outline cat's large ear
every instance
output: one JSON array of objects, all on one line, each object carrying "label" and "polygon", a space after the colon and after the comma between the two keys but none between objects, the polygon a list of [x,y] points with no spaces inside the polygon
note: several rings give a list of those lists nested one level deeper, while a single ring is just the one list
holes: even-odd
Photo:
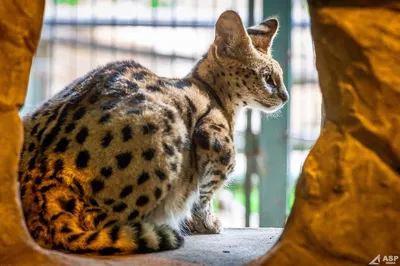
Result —
[{"label": "cat's large ear", "polygon": [[240,17],[236,12],[229,10],[222,13],[216,23],[215,36],[214,44],[216,49],[217,56],[222,57],[240,57],[250,50],[251,45],[251,41],[244,26]]},{"label": "cat's large ear", "polygon": [[263,22],[257,25],[251,27],[247,29],[247,32],[252,40],[254,46],[259,49],[263,50],[263,51],[268,53],[272,44],[273,40],[275,37],[277,33],[279,27],[279,23],[277,19],[276,18],[272,18],[270,19],[264,20]]}]

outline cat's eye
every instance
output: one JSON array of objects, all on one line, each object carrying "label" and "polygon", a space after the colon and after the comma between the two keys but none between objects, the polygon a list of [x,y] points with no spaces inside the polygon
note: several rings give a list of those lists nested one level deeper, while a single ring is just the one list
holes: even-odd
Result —
[{"label": "cat's eye", "polygon": [[276,83],[274,79],[273,79],[271,75],[266,75],[265,78],[266,83],[271,86],[276,87]]}]

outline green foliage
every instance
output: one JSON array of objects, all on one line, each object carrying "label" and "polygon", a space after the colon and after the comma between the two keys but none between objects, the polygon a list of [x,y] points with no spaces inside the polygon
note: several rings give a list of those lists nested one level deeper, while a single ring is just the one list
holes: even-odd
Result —
[{"label": "green foliage", "polygon": [[[244,207],[245,205],[245,193],[243,185],[233,185],[227,188],[233,193],[235,201],[239,203]],[[258,188],[253,188],[250,195],[250,212],[253,213],[258,213],[259,211],[259,192]]]},{"label": "green foliage", "polygon": [[[167,2],[159,0],[151,0],[151,7],[154,8],[165,7],[170,5]],[[172,1],[171,5],[173,6],[175,5],[175,1]]]},{"label": "green foliage", "polygon": [[62,4],[67,4],[72,6],[76,6],[78,4],[79,0],[53,0],[53,1],[55,5]]},{"label": "green foliage", "polygon": [[290,212],[294,202],[295,196],[295,189],[296,185],[293,185],[288,194],[287,199],[287,208],[288,212]]}]

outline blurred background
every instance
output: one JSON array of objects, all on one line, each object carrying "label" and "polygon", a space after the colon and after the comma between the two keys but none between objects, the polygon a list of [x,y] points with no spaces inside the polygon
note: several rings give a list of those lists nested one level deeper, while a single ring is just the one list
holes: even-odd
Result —
[{"label": "blurred background", "polygon": [[161,76],[174,77],[183,77],[189,72],[194,64],[208,48],[214,37],[214,24],[220,14],[229,8],[238,11],[246,25],[258,23],[269,16],[276,15],[280,21],[280,30],[273,46],[273,55],[280,63],[284,71],[286,87],[290,90],[290,102],[277,114],[268,117],[255,111],[243,110],[238,117],[235,136],[237,151],[237,164],[229,185],[219,192],[214,201],[214,205],[225,227],[282,227],[290,211],[294,198],[294,189],[304,161],[310,149],[319,135],[321,116],[321,96],[319,91],[313,46],[310,33],[308,8],[305,0],[46,0],[46,8],[41,40],[32,69],[28,93],[25,105],[21,111],[22,115],[30,112],[36,107],[62,89],[76,78],[96,67],[115,60],[134,59]]}]

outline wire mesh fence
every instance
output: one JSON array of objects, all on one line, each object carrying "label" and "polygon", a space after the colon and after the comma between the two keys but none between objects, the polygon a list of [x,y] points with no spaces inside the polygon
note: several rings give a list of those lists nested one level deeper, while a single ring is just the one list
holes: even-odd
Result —
[{"label": "wire mesh fence", "polygon": [[[147,0],[47,0],[41,40],[32,69],[28,93],[22,115],[32,111],[37,105],[54,95],[73,80],[94,68],[112,61],[134,59],[161,76],[174,77],[184,77],[212,42],[214,37],[213,26],[220,13],[230,8],[238,11],[245,23],[250,19],[260,23],[262,19],[263,4],[268,4],[268,0]],[[293,0],[292,15],[293,20],[292,31],[292,49],[291,53],[293,84],[291,88],[291,106],[290,133],[287,141],[291,142],[289,181],[287,200],[289,210],[293,199],[293,188],[301,166],[308,151],[318,136],[319,132],[321,98],[319,93],[310,33],[307,7],[304,0]],[[257,186],[260,173],[251,173],[252,186],[245,188],[244,183],[246,173],[245,132],[249,126],[257,137],[260,131],[261,113],[253,112],[252,119],[248,121],[243,111],[238,117],[235,138],[237,149],[237,166],[232,176],[233,180],[224,190],[219,192],[215,205],[225,226],[238,227],[245,225],[246,208],[250,226],[258,226],[259,193]],[[246,194],[250,199],[250,204],[246,206],[245,202]]]}]

